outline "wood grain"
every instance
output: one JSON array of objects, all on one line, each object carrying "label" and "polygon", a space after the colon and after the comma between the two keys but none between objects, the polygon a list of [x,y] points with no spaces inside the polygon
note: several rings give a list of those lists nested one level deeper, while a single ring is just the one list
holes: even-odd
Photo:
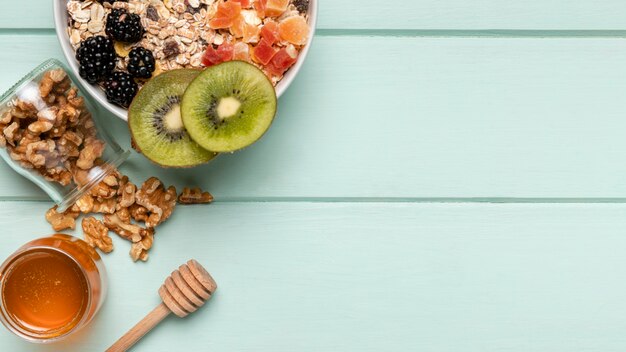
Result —
[{"label": "wood grain", "polygon": [[[214,193],[217,200],[250,200],[380,198],[615,198],[626,198],[626,162],[626,143],[623,137],[626,126],[626,50],[621,39],[595,38],[491,38],[354,37],[331,36],[317,38],[308,61],[291,89],[280,101],[279,114],[271,130],[258,144],[234,155],[223,155],[209,165],[191,170],[162,170],[135,154],[122,168],[138,183],[153,173],[178,186],[200,186]],[[0,56],[0,89],[4,89],[26,71],[48,56],[60,57],[55,36],[0,36],[4,50],[24,59],[16,61],[13,56]],[[0,197],[46,199],[40,192],[0,163]],[[104,116],[117,140],[127,145],[129,138],[125,124],[110,116]],[[373,48],[385,55],[371,55]]]},{"label": "wood grain", "polygon": [[[168,319],[142,340],[134,351],[208,350],[213,351],[459,351],[623,351],[626,347],[622,329],[626,324],[625,245],[626,205],[480,204],[218,203],[210,205],[181,207],[158,231],[148,263],[132,263],[128,255],[129,243],[115,237],[115,252],[104,256],[111,284],[108,299],[93,325],[70,341],[51,345],[33,345],[13,337],[8,331],[0,328],[0,344],[11,351],[101,351],[161,301],[154,293],[174,267],[191,257],[197,258],[221,285],[209,304],[185,319]],[[0,257],[5,257],[27,240],[51,232],[42,215],[50,204],[26,202],[0,202],[0,222],[4,229],[0,241]]]},{"label": "wood grain", "polygon": [[[320,0],[319,29],[399,29],[422,30],[475,30],[498,29],[536,30],[626,30],[626,2],[618,0],[579,0],[574,3],[566,0],[535,0],[517,1],[495,0],[397,0],[387,5],[377,1]],[[51,0],[30,0],[28,13],[25,17],[21,6],[4,6],[0,14],[0,28],[53,28]]]}]

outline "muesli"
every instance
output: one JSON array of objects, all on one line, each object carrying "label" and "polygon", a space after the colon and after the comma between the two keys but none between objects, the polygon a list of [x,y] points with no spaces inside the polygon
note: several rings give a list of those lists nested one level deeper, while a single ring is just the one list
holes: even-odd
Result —
[{"label": "muesli", "polygon": [[309,36],[308,15],[308,0],[133,0],[127,1],[95,0],[70,0],[67,4],[69,19],[67,31],[71,44],[76,51],[82,77],[92,83],[101,85],[111,102],[127,107],[144,81],[163,71],[181,68],[202,68],[233,60],[247,61],[261,69],[275,85],[282,79],[284,74],[296,61]]}]

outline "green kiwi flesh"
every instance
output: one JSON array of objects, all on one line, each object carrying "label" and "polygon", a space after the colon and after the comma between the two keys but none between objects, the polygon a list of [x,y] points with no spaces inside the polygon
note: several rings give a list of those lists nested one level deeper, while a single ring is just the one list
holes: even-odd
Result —
[{"label": "green kiwi flesh", "polygon": [[180,105],[183,94],[187,87],[198,75],[201,71],[190,69],[179,69],[165,72],[153,78],[144,85],[131,104],[128,114],[128,122],[135,148],[152,161],[164,167],[189,167],[201,164],[209,161],[215,157],[216,153],[205,150],[190,138],[182,123]]},{"label": "green kiwi flesh", "polygon": [[206,149],[216,152],[232,152],[248,146],[257,141],[269,128],[275,116],[277,107],[277,100],[274,87],[262,71],[253,65],[242,61],[231,61],[207,68],[190,84],[183,96],[181,108],[183,122],[192,139]]}]

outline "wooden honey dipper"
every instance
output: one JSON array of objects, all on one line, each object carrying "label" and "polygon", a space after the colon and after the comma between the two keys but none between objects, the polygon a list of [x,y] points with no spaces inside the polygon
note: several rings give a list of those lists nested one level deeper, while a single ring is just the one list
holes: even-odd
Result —
[{"label": "wooden honey dipper", "polygon": [[186,264],[182,265],[169,276],[159,290],[159,294],[163,302],[153,310],[110,347],[105,351],[112,352],[126,351],[171,313],[173,313],[182,318],[195,311],[210,299],[217,288],[217,284],[206,270],[195,260],[190,260]]}]

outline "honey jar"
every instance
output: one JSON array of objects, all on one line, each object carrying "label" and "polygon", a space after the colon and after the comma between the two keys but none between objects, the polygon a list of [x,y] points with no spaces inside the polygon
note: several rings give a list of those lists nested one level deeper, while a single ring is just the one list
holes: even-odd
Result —
[{"label": "honey jar", "polygon": [[50,342],[59,340],[73,334],[92,320],[102,304],[106,295],[106,273],[101,259],[97,252],[85,242],[69,235],[56,234],[51,236],[31,241],[20,248],[5,261],[0,268],[0,321],[13,333],[32,342]]}]

